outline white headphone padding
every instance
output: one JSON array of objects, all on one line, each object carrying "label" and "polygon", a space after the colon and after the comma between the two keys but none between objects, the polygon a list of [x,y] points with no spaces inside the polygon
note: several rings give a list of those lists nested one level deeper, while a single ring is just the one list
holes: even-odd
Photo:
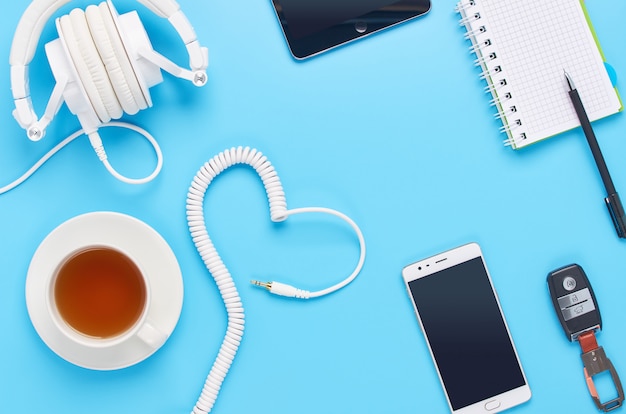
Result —
[{"label": "white headphone padding", "polygon": [[139,107],[133,95],[124,73],[118,60],[106,27],[102,15],[100,8],[94,5],[89,5],[84,13],[92,36],[97,49],[108,75],[113,88],[123,111],[131,115],[135,114],[139,111]]},{"label": "white headphone padding", "polygon": [[120,34],[114,21],[113,12],[107,3],[101,3],[99,7],[108,35],[113,47],[113,51],[124,74],[134,98],[138,105],[140,110],[148,108],[148,103],[145,97],[131,61]]},{"label": "white headphone padding", "polygon": [[72,0],[39,0],[31,3],[22,16],[19,22],[14,35],[9,60],[10,65],[28,65],[33,59],[41,34],[45,25],[52,15],[61,7]]},{"label": "white headphone padding", "polygon": [[93,79],[88,75],[89,71],[86,64],[83,60],[79,45],[76,39],[73,26],[69,15],[63,15],[58,21],[58,26],[60,33],[69,53],[79,78],[80,83],[82,84],[89,100],[97,116],[101,121],[109,118],[108,113],[103,103]]},{"label": "white headphone padding", "polygon": [[[70,19],[79,49],[88,70],[85,74],[91,79],[96,87],[99,96],[107,112],[109,119],[102,122],[107,122],[111,119],[118,119],[122,116],[123,111],[112,85],[109,76],[96,46],[86,19],[85,12],[81,9],[74,9],[70,14]],[[80,74],[81,78],[83,74]]]}]

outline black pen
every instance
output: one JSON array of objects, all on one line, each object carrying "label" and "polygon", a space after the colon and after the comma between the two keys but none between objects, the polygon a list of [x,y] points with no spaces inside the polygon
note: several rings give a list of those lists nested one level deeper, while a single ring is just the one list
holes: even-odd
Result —
[{"label": "black pen", "polygon": [[614,185],[589,120],[578,92],[571,78],[568,73],[564,71],[565,76],[568,84],[570,97],[596,163],[598,169],[607,192],[607,197],[605,197],[605,201],[617,233],[620,238],[626,238],[626,218],[623,206]]}]

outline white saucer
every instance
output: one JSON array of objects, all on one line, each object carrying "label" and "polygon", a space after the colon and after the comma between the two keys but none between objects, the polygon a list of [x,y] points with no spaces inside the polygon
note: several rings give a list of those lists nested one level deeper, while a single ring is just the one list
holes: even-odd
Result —
[{"label": "white saucer", "polygon": [[133,258],[146,275],[151,302],[147,316],[167,338],[173,331],[181,313],[183,297],[183,287],[181,271],[175,256],[168,244],[155,230],[140,220],[123,214],[111,212],[95,212],[78,216],[65,222],[52,231],[42,242],[33,256],[28,272],[26,283],[26,302],[30,318],[41,339],[59,356],[76,365],[86,368],[98,370],[111,370],[123,368],[137,363],[145,359],[155,352],[159,347],[151,347],[136,337],[130,337],[126,340],[108,346],[94,347],[83,345],[71,340],[61,332],[50,313],[48,306],[47,280],[62,260],[70,253],[88,245],[101,245],[116,246]]}]

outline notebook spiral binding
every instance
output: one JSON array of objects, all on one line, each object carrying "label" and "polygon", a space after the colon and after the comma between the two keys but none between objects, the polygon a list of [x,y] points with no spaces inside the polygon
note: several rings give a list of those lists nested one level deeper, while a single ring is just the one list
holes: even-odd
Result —
[{"label": "notebook spiral binding", "polygon": [[526,138],[522,122],[518,114],[518,105],[509,88],[505,73],[507,69],[502,67],[497,55],[497,45],[490,36],[488,28],[488,22],[482,21],[479,4],[480,0],[461,0],[456,4],[455,11],[460,14],[459,25],[465,27],[466,31],[464,37],[472,42],[469,53],[477,56],[473,63],[481,68],[480,79],[486,81],[487,85],[484,89],[485,93],[491,94],[490,106],[496,106],[497,112],[494,117],[502,122],[501,132],[506,134],[508,138],[503,141],[506,146],[514,146]]}]

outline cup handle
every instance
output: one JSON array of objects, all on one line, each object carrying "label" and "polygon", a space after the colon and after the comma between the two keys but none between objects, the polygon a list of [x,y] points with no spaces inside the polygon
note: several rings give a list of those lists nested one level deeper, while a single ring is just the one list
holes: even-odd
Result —
[{"label": "cup handle", "polygon": [[137,336],[145,343],[152,348],[156,349],[163,345],[169,336],[162,332],[153,325],[150,321],[146,321],[137,333]]}]

